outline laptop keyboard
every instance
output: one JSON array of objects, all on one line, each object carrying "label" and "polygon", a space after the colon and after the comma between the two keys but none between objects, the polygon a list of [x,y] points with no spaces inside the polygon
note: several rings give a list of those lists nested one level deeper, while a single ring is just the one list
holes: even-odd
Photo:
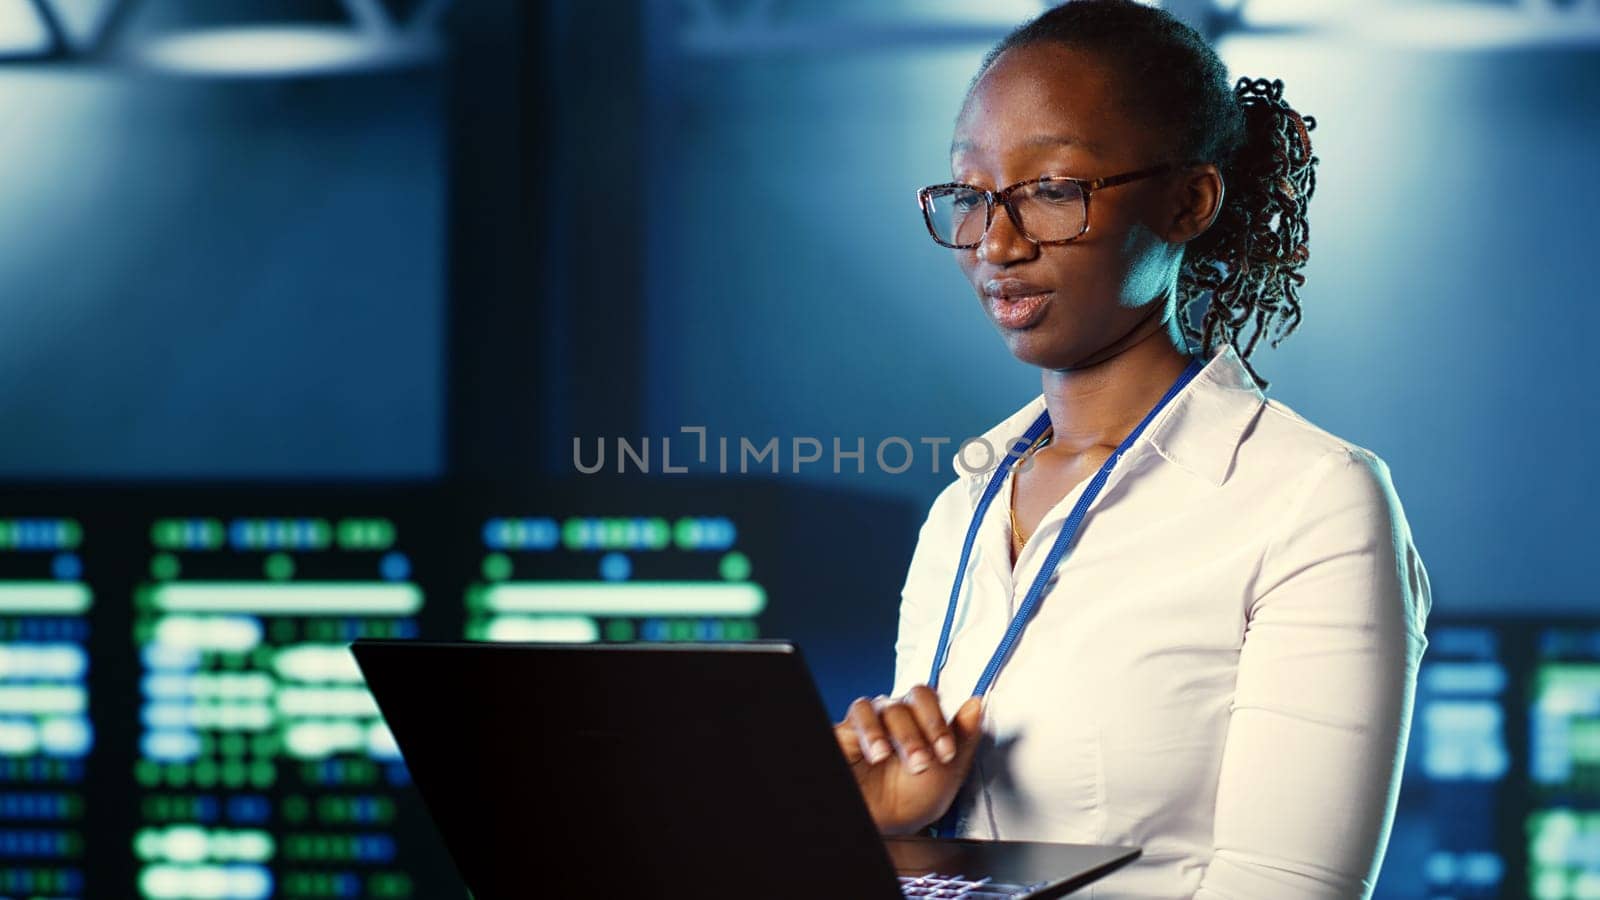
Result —
[{"label": "laptop keyboard", "polygon": [[962,898],[966,900],[997,900],[1021,896],[1029,889],[1020,885],[996,883],[989,877],[971,881],[961,876],[953,876],[930,873],[922,876],[899,876],[902,893],[906,898]]}]

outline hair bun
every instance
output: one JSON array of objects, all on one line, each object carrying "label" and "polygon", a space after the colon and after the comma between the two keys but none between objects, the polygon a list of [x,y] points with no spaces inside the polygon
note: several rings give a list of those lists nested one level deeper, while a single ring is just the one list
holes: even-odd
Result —
[{"label": "hair bun", "polygon": [[1273,79],[1241,77],[1235,83],[1233,94],[1247,116],[1257,110],[1263,110],[1275,117],[1286,119],[1298,140],[1302,159],[1311,154],[1311,141],[1308,133],[1316,127],[1315,116],[1303,116],[1283,100],[1284,82],[1280,79]]}]

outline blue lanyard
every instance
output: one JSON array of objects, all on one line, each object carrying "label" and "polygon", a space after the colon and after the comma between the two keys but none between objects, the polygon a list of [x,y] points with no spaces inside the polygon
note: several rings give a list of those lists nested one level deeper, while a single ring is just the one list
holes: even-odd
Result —
[{"label": "blue lanyard", "polygon": [[[974,696],[985,695],[1035,611],[1051,578],[1071,543],[1088,508],[1101,489],[1115,465],[1157,414],[1203,367],[1203,360],[1193,356],[1189,364],[1161,399],[1110,456],[1093,477],[1065,521],[1038,574],[974,689]],[[950,636],[964,576],[981,522],[1011,466],[1042,434],[1049,425],[1048,411],[1044,411],[1001,461],[984,490],[967,531],[932,667],[927,685],[935,689],[949,650]]]}]

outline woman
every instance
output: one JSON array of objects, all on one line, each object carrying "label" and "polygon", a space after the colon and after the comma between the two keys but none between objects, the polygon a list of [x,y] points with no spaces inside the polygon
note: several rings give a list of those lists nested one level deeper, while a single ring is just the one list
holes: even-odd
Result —
[{"label": "woman", "polygon": [[[1297,325],[1315,163],[1308,134],[1316,123],[1283,103],[1281,82],[1241,80],[1230,89],[1224,64],[1194,31],[1162,11],[1127,0],[1077,0],[1051,10],[1007,36],[984,60],[958,117],[952,149],[952,182],[919,192],[930,233],[952,253],[1014,356],[1042,371],[1043,394],[984,436],[1009,462],[957,478],[931,505],[902,593],[894,699],[857,700],[835,731],[880,829],[893,834],[929,829],[964,837],[1140,845],[1141,860],[1097,884],[1092,896],[1156,898],[1353,898],[1372,892],[1392,816],[1431,593],[1385,463],[1268,399],[1248,357],[1263,331],[1284,336]],[[961,463],[981,464],[982,450],[969,448]],[[1204,300],[1200,326],[1187,313]]]}]

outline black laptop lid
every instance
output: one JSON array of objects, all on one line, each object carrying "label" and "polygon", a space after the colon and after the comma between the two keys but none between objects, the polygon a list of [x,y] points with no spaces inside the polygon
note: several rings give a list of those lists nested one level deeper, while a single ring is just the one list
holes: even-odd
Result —
[{"label": "black laptop lid", "polygon": [[[541,644],[362,641],[352,648],[446,845],[477,900],[532,897],[690,896],[716,898],[849,896],[889,900],[901,896],[890,863],[832,735],[831,724],[796,648],[782,641],[741,644]],[[703,715],[706,705],[719,706],[727,715]]]}]

